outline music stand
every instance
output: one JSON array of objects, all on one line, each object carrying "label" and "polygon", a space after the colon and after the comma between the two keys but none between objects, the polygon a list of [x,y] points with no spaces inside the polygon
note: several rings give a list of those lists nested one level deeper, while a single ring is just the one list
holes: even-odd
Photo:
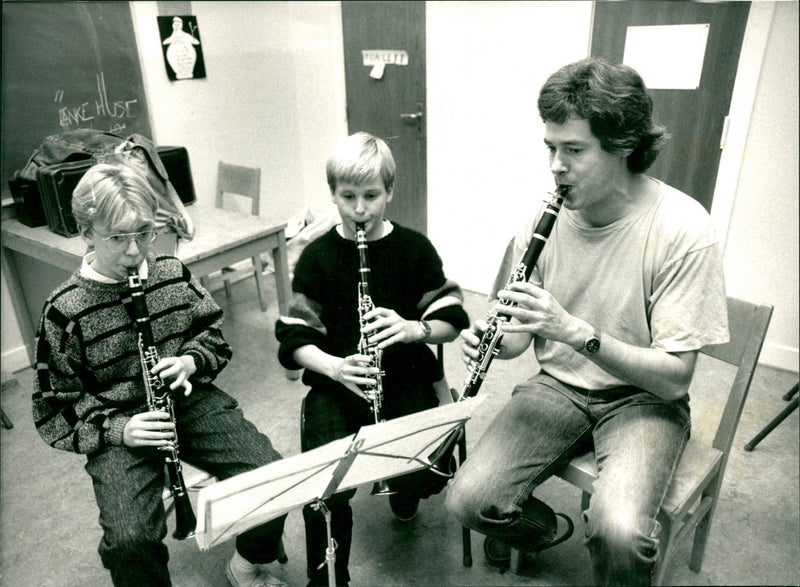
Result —
[{"label": "music stand", "polygon": [[196,539],[200,550],[207,550],[255,526],[262,524],[309,503],[319,504],[335,493],[420,470],[432,465],[426,458],[452,431],[464,424],[485,396],[477,396],[465,400],[361,428],[358,433],[332,442],[313,450],[283,459],[203,488],[198,492]]}]

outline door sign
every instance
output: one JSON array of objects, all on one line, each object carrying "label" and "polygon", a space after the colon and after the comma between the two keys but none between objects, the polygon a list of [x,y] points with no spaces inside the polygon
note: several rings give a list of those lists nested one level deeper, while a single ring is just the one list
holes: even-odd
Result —
[{"label": "door sign", "polygon": [[362,50],[363,66],[372,66],[370,73],[370,77],[374,79],[382,79],[386,64],[390,64],[404,66],[408,66],[408,53],[403,50]]}]

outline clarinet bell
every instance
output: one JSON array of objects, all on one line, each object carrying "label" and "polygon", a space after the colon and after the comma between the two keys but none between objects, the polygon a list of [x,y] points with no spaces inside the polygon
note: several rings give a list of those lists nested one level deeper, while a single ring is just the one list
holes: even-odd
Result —
[{"label": "clarinet bell", "polygon": [[463,431],[463,427],[459,427],[451,432],[433,453],[430,454],[427,459],[427,469],[433,473],[447,478],[451,478],[455,475],[456,465],[454,455],[455,449],[462,437]]},{"label": "clarinet bell", "polygon": [[397,491],[391,489],[388,484],[387,480],[383,480],[374,483],[371,495],[385,496],[389,496],[397,493]]},{"label": "clarinet bell", "polygon": [[177,540],[183,540],[195,536],[196,526],[196,519],[188,496],[185,492],[175,497],[174,501],[176,517],[176,527],[172,537]]}]

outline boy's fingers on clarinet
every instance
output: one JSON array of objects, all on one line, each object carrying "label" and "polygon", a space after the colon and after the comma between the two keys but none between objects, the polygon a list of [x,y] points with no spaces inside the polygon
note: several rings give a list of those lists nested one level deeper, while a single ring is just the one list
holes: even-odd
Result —
[{"label": "boy's fingers on clarinet", "polygon": [[359,386],[353,383],[345,383],[345,386],[356,395],[362,399],[366,401],[370,401],[370,400]]},{"label": "boy's fingers on clarinet", "polygon": [[483,321],[479,320],[474,322],[470,328],[461,331],[460,336],[464,344],[462,344],[462,348],[467,347],[477,348],[480,341],[480,338],[483,333],[488,328],[488,324]]},{"label": "boy's fingers on clarinet", "polygon": [[152,411],[143,412],[132,417],[132,419],[136,419],[142,422],[146,422],[156,424],[162,428],[166,425],[174,428],[174,424],[171,420],[170,414],[165,411],[159,410],[150,410]]}]

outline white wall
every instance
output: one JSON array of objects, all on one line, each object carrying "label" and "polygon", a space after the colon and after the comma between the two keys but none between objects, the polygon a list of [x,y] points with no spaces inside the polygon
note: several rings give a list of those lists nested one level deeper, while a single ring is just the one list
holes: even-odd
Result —
[{"label": "white wall", "polygon": [[747,136],[726,240],[725,259],[726,282],[729,294],[751,300],[773,304],[775,308],[761,360],[765,363],[793,370],[798,370],[798,220],[798,205],[800,160],[798,156],[798,66],[798,2],[776,2],[766,43]]},{"label": "white wall", "polygon": [[157,25],[157,2],[131,2],[155,142],[188,147],[198,202],[213,207],[218,160],[262,168],[262,217],[281,223],[300,211],[306,205],[325,208],[330,202],[323,165],[335,141],[347,133],[340,9],[339,2],[191,2],[192,14],[197,17],[207,78],[170,82],[166,74]]},{"label": "white wall", "polygon": [[554,188],[543,141],[544,127],[535,108],[539,89],[551,73],[565,64],[587,57],[589,48],[592,2],[427,2],[427,28],[428,197],[429,235],[443,259],[446,273],[466,289],[487,293],[506,243],[536,209],[547,191]]}]

